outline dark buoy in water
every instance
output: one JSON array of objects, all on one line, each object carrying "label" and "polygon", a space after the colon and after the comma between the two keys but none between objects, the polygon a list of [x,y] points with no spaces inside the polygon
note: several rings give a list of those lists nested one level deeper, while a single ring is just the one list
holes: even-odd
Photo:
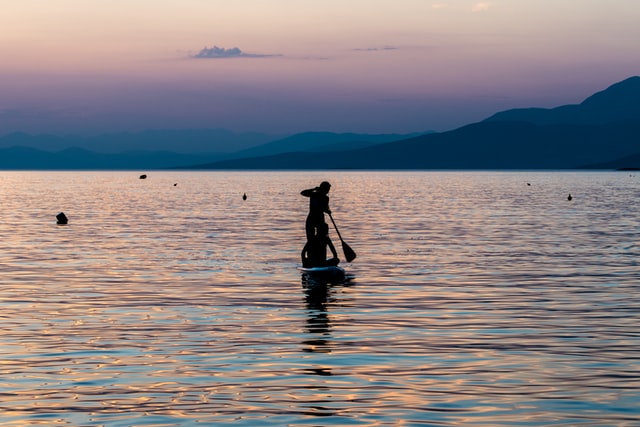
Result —
[{"label": "dark buoy in water", "polygon": [[244,201],[245,200],[247,199],[247,196],[245,192],[242,197]]},{"label": "dark buoy in water", "polygon": [[572,200],[572,196],[573,195],[569,194],[567,200],[570,201]]},{"label": "dark buoy in water", "polygon": [[174,187],[178,185],[179,184],[175,183],[173,185]]},{"label": "dark buoy in water", "polygon": [[57,216],[56,214],[57,224],[60,225],[65,225],[68,223],[68,219],[64,213],[62,212],[60,212]]},{"label": "dark buoy in water", "polygon": [[138,178],[142,179],[146,179],[147,177],[147,175],[145,174],[143,174]]}]

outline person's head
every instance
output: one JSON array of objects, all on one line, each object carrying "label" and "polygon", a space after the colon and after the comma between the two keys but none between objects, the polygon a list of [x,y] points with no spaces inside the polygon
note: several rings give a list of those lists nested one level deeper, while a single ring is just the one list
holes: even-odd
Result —
[{"label": "person's head", "polygon": [[320,223],[319,225],[318,223],[317,230],[318,236],[327,236],[329,231],[328,225],[325,223]]},{"label": "person's head", "polygon": [[331,185],[329,182],[325,181],[324,181],[320,184],[319,188],[324,194],[328,194],[329,190],[330,192]]}]

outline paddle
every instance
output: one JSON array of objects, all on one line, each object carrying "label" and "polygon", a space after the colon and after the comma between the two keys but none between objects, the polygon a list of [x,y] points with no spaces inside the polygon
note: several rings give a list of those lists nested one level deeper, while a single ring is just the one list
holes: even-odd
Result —
[{"label": "paddle", "polygon": [[341,236],[337,226],[331,214],[329,212],[329,216],[341,242],[343,251],[347,262],[351,262],[356,258],[356,254],[350,246],[345,242],[344,241]]}]

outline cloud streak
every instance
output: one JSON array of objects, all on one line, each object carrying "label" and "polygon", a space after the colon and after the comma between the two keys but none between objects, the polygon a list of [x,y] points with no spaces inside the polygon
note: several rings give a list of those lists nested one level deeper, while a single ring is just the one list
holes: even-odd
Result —
[{"label": "cloud streak", "polygon": [[472,9],[473,12],[484,12],[489,10],[493,5],[492,3],[488,2],[479,2],[474,5]]},{"label": "cloud streak", "polygon": [[230,48],[229,49],[223,48],[216,46],[210,47],[205,47],[199,51],[199,52],[192,56],[193,58],[204,59],[211,59],[234,58],[260,58],[282,56],[277,54],[259,54],[245,53],[240,49],[236,47]]}]

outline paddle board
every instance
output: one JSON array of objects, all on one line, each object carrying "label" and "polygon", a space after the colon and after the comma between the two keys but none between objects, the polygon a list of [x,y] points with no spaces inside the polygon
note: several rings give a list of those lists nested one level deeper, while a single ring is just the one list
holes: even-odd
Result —
[{"label": "paddle board", "polygon": [[323,267],[312,267],[310,268],[300,267],[297,268],[304,273],[311,274],[339,275],[345,275],[345,270],[338,266],[325,266]]}]

